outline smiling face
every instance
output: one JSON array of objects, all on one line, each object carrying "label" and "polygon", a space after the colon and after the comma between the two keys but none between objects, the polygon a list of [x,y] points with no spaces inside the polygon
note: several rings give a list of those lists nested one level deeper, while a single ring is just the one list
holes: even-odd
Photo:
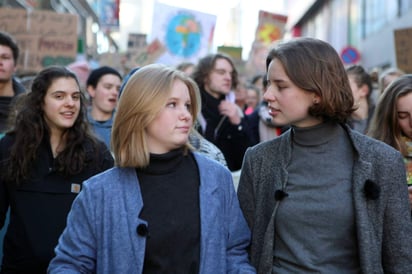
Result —
[{"label": "smiling face", "polygon": [[44,114],[44,118],[51,131],[51,134],[59,135],[67,129],[73,126],[77,118],[78,118],[81,104],[81,96],[80,89],[75,79],[68,77],[69,78],[64,77],[55,79],[47,90],[44,100],[43,108]]},{"label": "smiling face", "polygon": [[297,127],[309,127],[321,123],[321,119],[313,117],[309,113],[309,107],[316,103],[320,103],[320,98],[314,93],[309,92],[298,87],[291,81],[287,75],[281,62],[275,58],[270,63],[268,67],[268,87],[264,94],[264,98],[268,103],[269,113],[273,118],[273,123],[280,125],[293,125]]},{"label": "smiling face", "polygon": [[146,130],[147,134],[147,141],[150,153],[161,154],[166,153],[172,150],[180,147],[187,143],[190,130],[193,123],[193,119],[190,110],[191,101],[188,88],[184,82],[180,80],[175,80],[165,104],[155,118],[149,125]]},{"label": "smiling face", "polygon": [[396,106],[397,110],[397,119],[400,127],[403,134],[409,138],[412,139],[412,92],[398,98]]}]

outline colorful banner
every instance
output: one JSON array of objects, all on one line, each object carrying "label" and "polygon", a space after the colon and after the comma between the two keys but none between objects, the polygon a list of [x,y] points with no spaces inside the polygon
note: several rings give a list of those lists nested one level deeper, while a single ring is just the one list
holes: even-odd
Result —
[{"label": "colorful banner", "polygon": [[283,15],[268,12],[264,11],[259,11],[259,20],[258,25],[255,36],[255,40],[264,44],[269,45],[274,42],[283,38],[287,17]]},{"label": "colorful banner", "polygon": [[120,0],[94,0],[91,6],[99,19],[100,27],[103,31],[107,32],[114,31],[119,31],[119,12]]},{"label": "colorful banner", "polygon": [[196,62],[199,58],[204,56],[209,53],[213,43],[213,37],[217,16],[196,11],[170,6],[157,2],[155,3],[152,27],[151,40],[158,39],[166,50],[159,58],[156,62],[171,65],[176,65],[181,62],[185,61]]},{"label": "colorful banner", "polygon": [[266,57],[270,46],[277,41],[281,40],[284,34],[287,17],[283,15],[268,12],[264,11],[259,11],[259,19],[258,24],[255,35],[255,40],[252,45],[252,46],[246,66],[246,73],[250,76],[254,76],[258,74],[262,74],[266,72],[265,63]]}]

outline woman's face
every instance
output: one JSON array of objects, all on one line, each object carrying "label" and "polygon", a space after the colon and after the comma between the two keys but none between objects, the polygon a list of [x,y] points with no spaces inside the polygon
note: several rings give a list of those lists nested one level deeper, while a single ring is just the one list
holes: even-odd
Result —
[{"label": "woman's face", "polygon": [[273,122],[278,125],[292,125],[298,127],[309,127],[321,123],[321,120],[310,115],[308,111],[310,106],[311,106],[315,103],[320,103],[320,99],[319,96],[311,92],[309,92],[298,87],[288,78],[281,62],[277,59],[273,59],[268,66],[268,87],[264,94],[264,98],[268,103],[269,115],[273,117]]},{"label": "woman's face", "polygon": [[409,138],[412,139],[412,92],[409,93],[399,98],[398,98],[396,107],[397,111],[397,117],[399,125],[403,134]]},{"label": "woman's face", "polygon": [[81,95],[80,89],[75,79],[68,77],[62,77],[54,80],[48,89],[44,99],[43,109],[44,113],[44,118],[50,129],[52,134],[60,134],[69,128],[73,126],[79,115],[81,100],[80,101]]},{"label": "woman's face", "polygon": [[188,87],[182,80],[176,80],[175,81],[165,104],[155,118],[146,129],[148,146],[151,153],[158,154],[163,154],[180,147],[187,143],[190,130],[193,123],[193,118],[190,110],[191,100]]}]

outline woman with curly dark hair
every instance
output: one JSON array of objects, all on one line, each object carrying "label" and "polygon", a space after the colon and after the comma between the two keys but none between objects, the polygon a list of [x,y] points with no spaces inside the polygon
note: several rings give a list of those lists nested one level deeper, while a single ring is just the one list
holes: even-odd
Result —
[{"label": "woman with curly dark hair", "polygon": [[33,81],[31,92],[23,97],[18,109],[13,127],[0,141],[0,229],[4,224],[6,213],[10,207],[10,221],[4,241],[4,255],[0,273],[45,273],[50,260],[54,255],[54,248],[60,235],[66,224],[66,217],[73,201],[81,189],[82,182],[91,176],[113,166],[113,158],[104,144],[96,139],[91,132],[85,116],[85,101],[75,74],[63,67],[53,66],[42,70]]}]

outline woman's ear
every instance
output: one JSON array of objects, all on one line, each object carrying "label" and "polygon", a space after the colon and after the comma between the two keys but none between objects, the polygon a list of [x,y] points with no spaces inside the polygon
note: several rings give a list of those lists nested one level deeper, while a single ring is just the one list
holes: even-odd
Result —
[{"label": "woman's ear", "polygon": [[90,85],[86,87],[86,89],[90,97],[93,98],[95,97],[95,88],[91,85]]},{"label": "woman's ear", "polygon": [[313,100],[313,104],[318,104],[322,101],[321,100],[320,96],[319,96],[315,94],[314,93]]}]

